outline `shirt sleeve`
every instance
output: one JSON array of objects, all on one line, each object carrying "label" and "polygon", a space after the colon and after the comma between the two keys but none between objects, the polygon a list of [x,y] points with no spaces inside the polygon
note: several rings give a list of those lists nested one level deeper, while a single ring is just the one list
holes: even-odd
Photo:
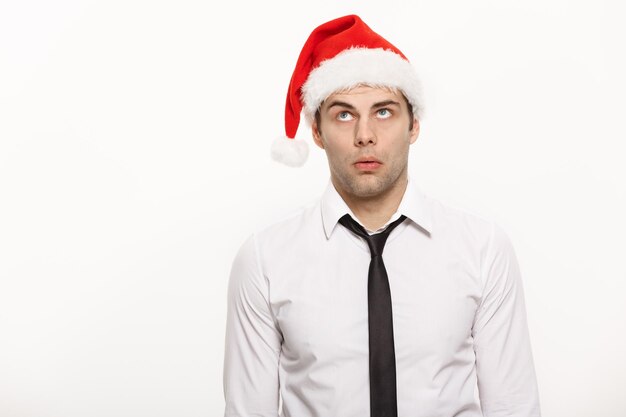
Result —
[{"label": "shirt sleeve", "polygon": [[514,250],[508,237],[497,224],[493,224],[489,243],[484,256],[482,268],[483,282],[483,296],[475,317],[472,333],[474,344],[479,394],[484,417],[540,417],[540,410],[536,378],[528,330],[521,274]]},{"label": "shirt sleeve", "polygon": [[278,368],[282,337],[270,309],[268,284],[261,270],[256,240],[253,235],[241,247],[233,263],[229,281],[227,299],[227,314],[223,378],[225,402],[225,417],[278,417],[279,399],[279,385]]}]

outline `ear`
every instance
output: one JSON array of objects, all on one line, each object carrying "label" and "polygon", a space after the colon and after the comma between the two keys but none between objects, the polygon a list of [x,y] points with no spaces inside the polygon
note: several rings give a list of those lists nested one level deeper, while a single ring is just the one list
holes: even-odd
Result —
[{"label": "ear", "polygon": [[325,149],[320,130],[318,129],[318,125],[316,121],[313,121],[312,126],[311,124],[311,129],[314,142],[319,148],[324,149]]},{"label": "ear", "polygon": [[419,135],[420,129],[420,125],[419,120],[415,117],[414,116],[413,122],[413,126],[410,132],[410,144],[414,144],[417,139]]}]

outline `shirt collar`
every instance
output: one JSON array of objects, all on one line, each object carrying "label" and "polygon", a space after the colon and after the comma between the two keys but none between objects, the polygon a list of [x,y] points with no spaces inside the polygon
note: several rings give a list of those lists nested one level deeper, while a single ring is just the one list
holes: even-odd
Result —
[{"label": "shirt collar", "polygon": [[[432,227],[431,217],[426,198],[419,188],[409,178],[406,190],[396,213],[390,217],[390,222],[401,215],[405,215],[409,219],[430,234]],[[330,180],[321,199],[321,216],[326,238],[329,239],[340,218],[347,213],[351,215],[357,221],[356,217],[336,190]]]}]

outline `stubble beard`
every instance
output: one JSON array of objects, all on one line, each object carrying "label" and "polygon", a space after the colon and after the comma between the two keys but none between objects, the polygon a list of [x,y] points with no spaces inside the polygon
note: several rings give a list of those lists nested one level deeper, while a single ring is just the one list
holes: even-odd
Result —
[{"label": "stubble beard", "polygon": [[336,188],[340,188],[353,198],[364,200],[374,199],[382,196],[395,187],[401,179],[406,178],[408,162],[408,156],[405,160],[397,162],[389,167],[390,169],[380,174],[372,173],[364,173],[352,174],[346,170],[332,170],[332,177]]}]

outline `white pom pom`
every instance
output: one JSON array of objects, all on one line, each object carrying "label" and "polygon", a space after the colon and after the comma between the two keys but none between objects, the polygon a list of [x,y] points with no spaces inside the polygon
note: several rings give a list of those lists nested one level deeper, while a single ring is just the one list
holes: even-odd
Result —
[{"label": "white pom pom", "polygon": [[271,155],[272,159],[285,165],[292,167],[301,167],[307,160],[309,151],[307,142],[303,140],[291,139],[284,137],[280,137],[273,141],[271,149]]}]

